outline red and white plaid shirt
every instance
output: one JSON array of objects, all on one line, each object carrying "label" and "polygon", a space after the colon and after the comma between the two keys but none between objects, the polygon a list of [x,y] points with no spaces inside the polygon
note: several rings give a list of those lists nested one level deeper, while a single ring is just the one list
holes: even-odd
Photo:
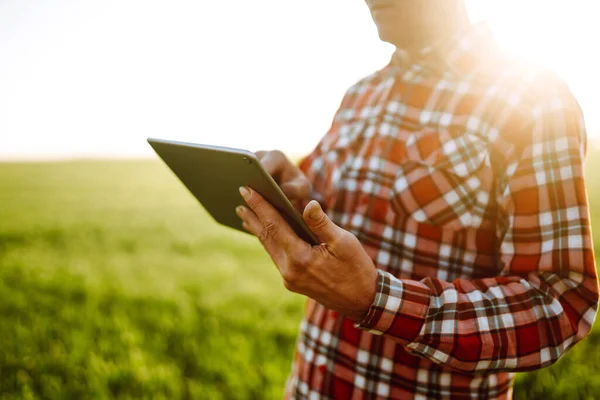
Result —
[{"label": "red and white plaid shirt", "polygon": [[596,314],[598,289],[583,168],[586,140],[581,110],[565,84],[547,71],[514,62],[499,51],[485,25],[476,25],[440,45],[426,49],[410,63],[395,56],[388,66],[352,86],[344,97],[331,128],[316,148],[300,165],[313,184],[314,194],[334,222],[357,236],[378,268],[377,295],[365,319],[357,324],[309,299],[299,335],[292,371],[286,389],[286,397],[301,399],[349,399],[378,398],[415,399],[510,399],[513,373],[549,366],[589,333]]}]

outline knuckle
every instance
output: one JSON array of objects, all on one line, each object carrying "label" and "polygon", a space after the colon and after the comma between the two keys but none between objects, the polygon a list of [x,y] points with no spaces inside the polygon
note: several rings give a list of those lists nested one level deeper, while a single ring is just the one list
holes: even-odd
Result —
[{"label": "knuckle", "polygon": [[264,226],[267,233],[271,235],[276,235],[279,230],[279,224],[274,220],[270,218],[266,218],[264,222]]},{"label": "knuckle", "polygon": [[263,229],[259,231],[256,236],[257,236],[260,242],[264,244],[267,240],[269,236],[269,234],[267,230],[265,229]]},{"label": "knuckle", "polygon": [[306,252],[301,252],[294,254],[294,255],[292,259],[293,264],[299,271],[303,271],[309,267],[311,259],[310,255]]},{"label": "knuckle", "polygon": [[274,158],[280,159],[285,158],[285,157],[284,153],[280,150],[272,150],[271,153],[272,154]]},{"label": "knuckle", "polygon": [[297,281],[298,277],[298,271],[294,264],[295,263],[289,263],[288,266],[285,271],[282,275],[285,280],[294,283]]},{"label": "knuckle", "polygon": [[253,195],[253,193],[251,193],[249,197],[246,200],[247,205],[254,210],[260,210],[262,206],[262,202],[261,201],[258,197]]},{"label": "knuckle", "polygon": [[286,289],[291,292],[296,292],[296,286],[290,281],[284,278],[283,280],[283,284]]},{"label": "knuckle", "polygon": [[301,273],[300,275],[299,270],[292,265],[290,265],[290,267],[283,273],[282,274],[283,279],[286,284],[292,287],[296,290],[298,289],[298,284],[301,278]]},{"label": "knuckle", "polygon": [[267,171],[271,175],[275,175],[279,173],[286,168],[286,162],[287,158],[283,152],[279,150],[271,150],[266,152],[265,152],[261,158],[261,162]]}]

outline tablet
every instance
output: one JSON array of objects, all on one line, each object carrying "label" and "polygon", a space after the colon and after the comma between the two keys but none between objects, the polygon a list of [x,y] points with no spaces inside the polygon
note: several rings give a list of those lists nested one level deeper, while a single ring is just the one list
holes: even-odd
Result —
[{"label": "tablet", "polygon": [[301,216],[281,190],[279,186],[263,167],[254,153],[245,150],[207,145],[152,138],[147,138],[148,142],[159,156],[216,221],[227,226],[247,233],[242,226],[242,222],[235,212],[235,207],[246,204],[239,192],[239,187],[248,186],[259,193],[272,205],[276,208],[299,237],[312,245],[316,245],[320,242],[306,224]]}]

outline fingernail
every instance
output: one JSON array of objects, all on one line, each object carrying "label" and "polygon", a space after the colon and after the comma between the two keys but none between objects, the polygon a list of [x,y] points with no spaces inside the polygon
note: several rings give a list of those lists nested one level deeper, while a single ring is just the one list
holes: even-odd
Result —
[{"label": "fingernail", "polygon": [[314,209],[310,212],[309,217],[311,219],[316,219],[320,216],[321,210],[319,203],[313,200],[313,201],[310,202],[315,202],[317,206],[312,208]]},{"label": "fingernail", "polygon": [[241,216],[244,210],[242,209],[245,207],[241,206],[237,206],[239,207],[236,207],[235,212],[236,210],[236,214]]},{"label": "fingernail", "polygon": [[248,198],[250,194],[249,190],[245,187],[240,187],[239,190],[240,193],[244,199],[246,199]]}]

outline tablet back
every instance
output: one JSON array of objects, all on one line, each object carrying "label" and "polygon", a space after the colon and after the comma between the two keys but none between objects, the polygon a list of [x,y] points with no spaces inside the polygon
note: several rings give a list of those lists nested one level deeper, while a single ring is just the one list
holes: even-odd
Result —
[{"label": "tablet back", "polygon": [[253,153],[244,150],[149,138],[148,142],[168,166],[217,222],[244,232],[240,219],[235,212],[235,207],[246,203],[237,190],[241,186],[248,186],[257,191],[278,210],[298,235],[302,239],[314,245],[320,243],[304,222],[302,218],[282,192],[277,184],[261,165]]}]

